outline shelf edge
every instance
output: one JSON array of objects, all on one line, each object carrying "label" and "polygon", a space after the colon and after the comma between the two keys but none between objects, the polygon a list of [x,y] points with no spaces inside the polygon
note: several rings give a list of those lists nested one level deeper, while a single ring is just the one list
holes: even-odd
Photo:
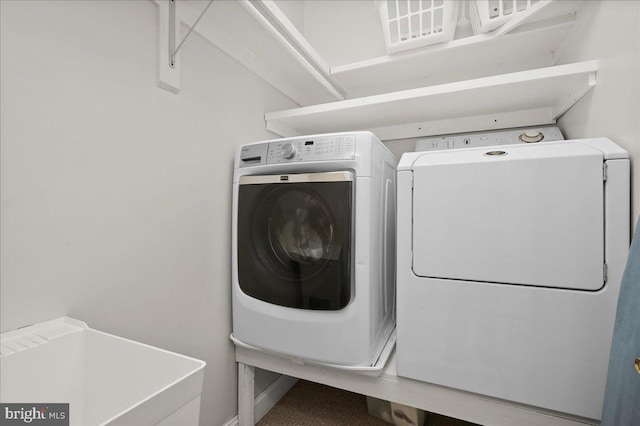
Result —
[{"label": "shelf edge", "polygon": [[530,70],[475,79],[405,90],[401,91],[315,105],[266,113],[265,117],[266,121],[309,116],[325,112],[347,110],[372,105],[382,105],[409,99],[425,98],[431,96],[447,93],[466,91],[489,87],[498,87],[504,85],[564,76],[569,75],[596,73],[598,66],[597,60],[587,61]]}]

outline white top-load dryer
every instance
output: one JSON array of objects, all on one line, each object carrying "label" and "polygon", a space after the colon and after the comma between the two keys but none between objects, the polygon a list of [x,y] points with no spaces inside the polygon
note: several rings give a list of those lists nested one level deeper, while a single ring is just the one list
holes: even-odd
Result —
[{"label": "white top-load dryer", "polygon": [[232,276],[233,283],[233,338],[235,342],[300,359],[304,362],[310,360],[375,374],[380,372],[379,357],[386,346],[388,356],[392,343],[387,344],[395,327],[395,182],[397,159],[371,132],[350,132],[271,140],[240,146],[236,155],[233,186]]},{"label": "white top-load dryer", "polygon": [[629,154],[606,138],[527,143],[440,150],[404,154],[398,166],[397,305],[398,318],[397,369],[402,376],[593,419],[600,419],[619,287],[629,246]]}]

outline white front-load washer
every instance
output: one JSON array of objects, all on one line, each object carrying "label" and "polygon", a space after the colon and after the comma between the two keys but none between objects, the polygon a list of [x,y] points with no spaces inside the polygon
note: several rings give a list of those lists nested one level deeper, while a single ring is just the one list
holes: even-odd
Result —
[{"label": "white front-load washer", "polygon": [[606,138],[473,147],[473,137],[449,138],[471,147],[404,154],[398,166],[397,343],[397,372],[402,376],[592,419],[600,419],[619,288],[629,246],[629,154]]},{"label": "white front-load washer", "polygon": [[373,366],[395,327],[395,172],[397,161],[387,148],[370,132],[352,132],[278,139],[244,145],[236,151],[233,186],[232,286],[233,318],[233,338],[240,343],[297,358],[344,366]]}]

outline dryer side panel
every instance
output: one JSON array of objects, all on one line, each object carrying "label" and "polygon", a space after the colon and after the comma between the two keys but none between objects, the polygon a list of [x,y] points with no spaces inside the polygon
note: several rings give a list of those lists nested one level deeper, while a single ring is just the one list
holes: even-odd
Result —
[{"label": "dryer side panel", "polygon": [[604,242],[603,183],[603,160],[601,152],[591,147],[577,144],[504,147],[502,151],[473,150],[427,153],[417,160],[414,170],[413,237],[413,271],[417,276],[462,280],[573,289],[597,290],[603,287]]}]

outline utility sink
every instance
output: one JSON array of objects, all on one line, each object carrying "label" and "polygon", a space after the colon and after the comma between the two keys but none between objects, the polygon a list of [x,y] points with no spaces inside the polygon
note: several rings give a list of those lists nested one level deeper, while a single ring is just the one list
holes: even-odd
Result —
[{"label": "utility sink", "polygon": [[84,322],[65,317],[3,333],[0,343],[0,403],[69,403],[69,424],[78,426],[101,425],[181,425],[197,425],[199,420],[200,400],[203,384],[205,362],[185,356],[91,329]]}]

